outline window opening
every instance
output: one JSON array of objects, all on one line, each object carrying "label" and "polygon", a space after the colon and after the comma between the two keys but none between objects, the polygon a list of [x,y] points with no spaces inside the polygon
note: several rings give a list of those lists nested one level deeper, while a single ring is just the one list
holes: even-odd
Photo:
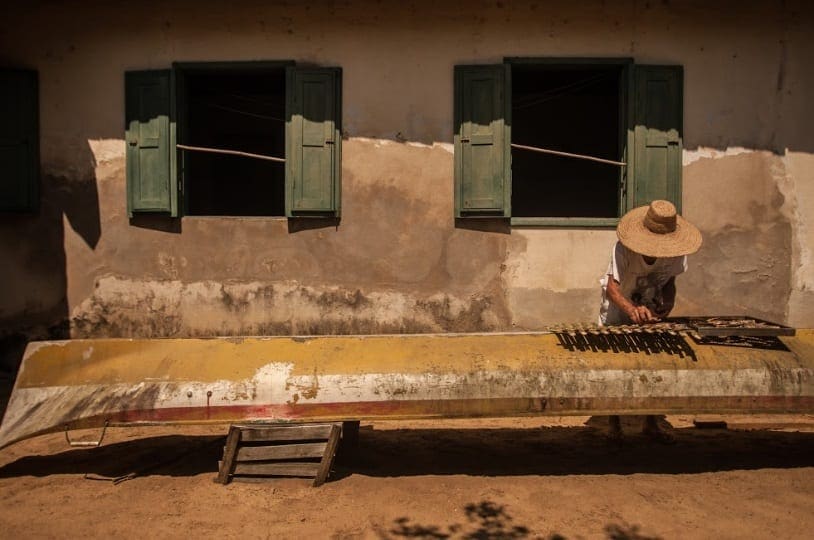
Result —
[{"label": "window opening", "polygon": [[[622,162],[622,106],[621,85],[623,68],[619,65],[605,65],[521,64],[512,64],[512,217],[582,217],[613,218],[619,215]],[[597,159],[578,159],[590,156]]]},{"label": "window opening", "polygon": [[183,91],[179,93],[179,107],[183,112],[181,143],[177,145],[182,151],[182,175],[187,207],[186,213],[192,215],[269,216],[285,216],[285,101],[285,67],[256,69],[200,69],[182,70]]}]

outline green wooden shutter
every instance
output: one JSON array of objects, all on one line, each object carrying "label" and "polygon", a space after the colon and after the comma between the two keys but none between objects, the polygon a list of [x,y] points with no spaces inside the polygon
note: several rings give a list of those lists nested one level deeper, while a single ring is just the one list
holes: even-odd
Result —
[{"label": "green wooden shutter", "polygon": [[171,70],[126,72],[125,76],[127,164],[128,214],[157,212],[168,213],[172,216],[178,216],[177,174],[174,168],[175,140],[175,121],[172,114]]},{"label": "green wooden shutter", "polygon": [[341,169],[341,70],[337,68],[305,68],[287,67],[286,135],[286,216],[291,217],[336,217],[340,215]]},{"label": "green wooden shutter", "polygon": [[0,211],[17,212],[27,212],[36,210],[38,204],[39,182],[38,87],[37,73],[33,71],[17,70],[0,70]]},{"label": "green wooden shutter", "polygon": [[633,166],[634,170],[632,207],[644,205],[655,199],[664,199],[672,201],[680,212],[681,206],[682,142],[683,126],[683,70],[681,66],[641,66],[635,66],[634,147]]},{"label": "green wooden shutter", "polygon": [[455,66],[455,122],[454,143],[455,165],[455,217],[503,216],[508,218],[511,214],[510,203],[511,192],[510,177],[510,125],[509,121],[510,101],[507,89],[507,65]]}]

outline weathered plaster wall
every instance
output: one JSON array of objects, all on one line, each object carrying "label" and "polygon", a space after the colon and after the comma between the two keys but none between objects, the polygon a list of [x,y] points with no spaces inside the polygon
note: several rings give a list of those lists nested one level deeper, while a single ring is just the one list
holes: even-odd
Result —
[{"label": "weathered plaster wall", "polygon": [[[688,153],[686,161],[694,160],[684,167],[685,187],[685,216],[703,230],[705,243],[702,250],[690,260],[693,279],[682,279],[681,294],[685,309],[698,313],[747,313],[773,320],[785,320],[785,311],[790,293],[792,237],[790,219],[781,211],[786,199],[779,189],[785,170],[782,158],[770,152],[749,151],[732,155],[705,157]],[[711,179],[726,179],[730,182],[722,183]]]},{"label": "weathered plaster wall", "polygon": [[[595,320],[599,281],[614,239],[613,230],[513,229],[496,222],[457,228],[452,216],[452,71],[454,64],[500,62],[506,56],[626,56],[640,63],[683,64],[685,71],[684,210],[705,234],[705,244],[679,283],[678,313],[748,313],[813,327],[814,267],[810,264],[814,233],[814,137],[808,100],[814,89],[814,10],[804,2],[663,2],[636,0],[625,2],[264,2],[30,3],[0,20],[0,63],[39,70],[44,207],[38,217],[0,218],[1,287],[0,321],[6,332],[22,329],[32,335],[60,334],[67,320],[76,336],[455,331],[534,329],[551,322]],[[124,184],[123,75],[125,70],[169,67],[173,61],[256,60],[285,59],[343,67],[343,218],[337,227],[298,230],[282,219],[240,218],[126,219]]]},{"label": "weathered plaster wall", "polygon": [[787,198],[789,204],[787,209],[792,223],[792,276],[788,312],[789,323],[796,326],[810,327],[814,318],[814,244],[814,152],[788,152],[785,159],[786,173],[786,181],[782,184],[785,191],[790,194]]},{"label": "weathered plaster wall", "polygon": [[[434,187],[446,184],[451,157],[448,146],[425,147],[385,141],[352,139],[344,142],[343,182],[345,193],[342,222],[338,227],[307,229],[291,233],[285,219],[243,218],[184,218],[180,234],[132,227],[115,204],[102,205],[102,222],[108,225],[95,250],[84,249],[81,238],[69,232],[65,241],[75,254],[69,274],[77,276],[77,298],[71,301],[74,330],[83,335],[164,335],[411,332],[500,328],[508,323],[500,285],[500,262],[504,257],[506,235],[455,229],[448,211],[452,204],[451,185],[439,191]],[[100,200],[119,201],[125,197],[120,157],[100,169]],[[81,271],[97,265],[90,274]]]}]

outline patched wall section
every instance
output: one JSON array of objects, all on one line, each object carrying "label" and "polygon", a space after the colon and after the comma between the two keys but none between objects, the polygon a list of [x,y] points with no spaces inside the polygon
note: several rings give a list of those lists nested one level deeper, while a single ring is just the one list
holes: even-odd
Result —
[{"label": "patched wall section", "polygon": [[787,152],[784,162],[786,169],[786,181],[781,185],[789,203],[786,209],[792,226],[792,270],[791,289],[788,307],[788,324],[803,327],[814,327],[814,153]]},{"label": "patched wall section", "polygon": [[776,321],[785,321],[787,305],[791,290],[792,225],[783,211],[785,199],[779,188],[785,176],[785,166],[782,158],[769,152],[744,151],[736,154],[716,153],[687,153],[684,161],[691,161],[684,168],[685,188],[684,192],[685,216],[701,230],[705,241],[698,253],[690,257],[691,279],[681,278],[677,281],[680,302],[678,308],[693,313],[742,315],[748,314]]},{"label": "patched wall section", "polygon": [[[100,205],[105,233],[95,250],[82,249],[82,241],[69,232],[67,242],[72,248],[72,273],[85,283],[71,289],[71,325],[75,336],[165,336],[364,333],[399,333],[494,330],[508,327],[509,315],[501,289],[500,276],[507,240],[506,234],[456,229],[451,215],[452,185],[447,181],[452,165],[451,149],[446,145],[403,144],[385,140],[349,139],[343,142],[343,217],[340,225],[297,229],[297,223],[278,218],[184,217],[180,231],[135,228],[121,215],[125,189],[122,182],[123,156],[115,157],[100,168]],[[95,272],[83,273],[80,268],[95,268]]]},{"label": "patched wall section", "polygon": [[616,236],[613,230],[569,231],[522,229],[514,229],[508,250],[504,278],[513,324],[517,329],[536,329],[550,324],[582,322],[597,322],[600,300],[599,280],[606,271]]}]

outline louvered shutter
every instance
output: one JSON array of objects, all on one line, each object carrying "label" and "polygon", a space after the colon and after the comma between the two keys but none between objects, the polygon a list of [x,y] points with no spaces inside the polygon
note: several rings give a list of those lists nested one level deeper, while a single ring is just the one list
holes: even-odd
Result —
[{"label": "louvered shutter", "polygon": [[128,211],[131,216],[135,213],[168,213],[172,216],[178,216],[177,176],[173,166],[175,123],[172,115],[171,70],[129,72],[125,74],[126,124],[126,155],[127,163]]},{"label": "louvered shutter", "polygon": [[634,207],[646,204],[655,199],[665,199],[673,202],[680,211],[681,207],[682,140],[683,126],[683,70],[681,66],[656,66],[640,65],[635,67],[634,150]]},{"label": "louvered shutter", "polygon": [[288,67],[287,72],[286,177],[286,216],[291,217],[338,217],[340,213],[341,174],[341,70],[337,68],[306,68]]},{"label": "louvered shutter", "polygon": [[510,135],[508,122],[509,100],[506,90],[507,65],[480,65],[476,66],[455,66],[455,126],[454,141],[455,163],[455,205],[456,217],[510,216]]}]

